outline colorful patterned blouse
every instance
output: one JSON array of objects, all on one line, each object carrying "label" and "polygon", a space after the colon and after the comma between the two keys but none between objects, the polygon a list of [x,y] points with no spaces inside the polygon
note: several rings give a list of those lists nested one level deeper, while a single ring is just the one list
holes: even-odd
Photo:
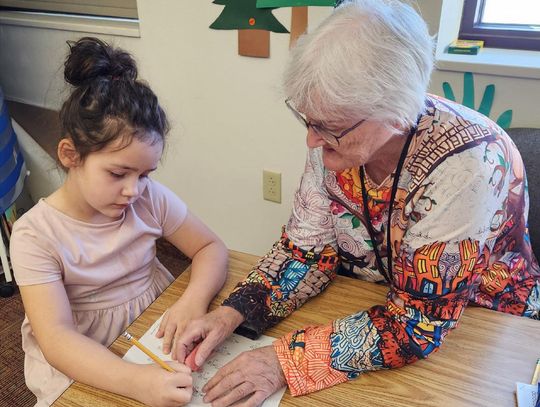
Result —
[{"label": "colorful patterned blouse", "polygon": [[[527,226],[528,203],[527,184],[522,160],[513,142],[498,126],[479,113],[430,94],[409,147],[400,176],[391,220],[392,276],[386,303],[331,322],[325,326],[309,327],[292,332],[275,342],[274,346],[293,395],[301,395],[328,387],[354,378],[364,371],[396,368],[426,357],[438,349],[446,335],[456,326],[463,311],[469,301],[494,310],[540,319],[540,270],[531,249]],[[376,244],[386,268],[388,211],[393,174],[379,186],[367,181],[367,204],[375,235],[372,241],[366,227],[358,168],[353,168],[340,172],[327,171],[323,166],[320,148],[309,151],[305,172],[295,198],[292,214],[281,238],[223,304],[236,309],[246,317],[241,329],[258,335],[290,314],[310,298],[321,293],[338,272],[373,282],[385,280],[377,268],[373,248]]]}]

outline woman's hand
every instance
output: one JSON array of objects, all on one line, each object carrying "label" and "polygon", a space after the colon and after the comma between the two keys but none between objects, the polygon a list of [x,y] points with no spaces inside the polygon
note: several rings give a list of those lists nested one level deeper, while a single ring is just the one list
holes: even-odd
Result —
[{"label": "woman's hand", "polygon": [[184,362],[186,358],[198,343],[196,354],[191,356],[189,359],[193,365],[189,366],[194,370],[203,365],[214,349],[233,333],[237,326],[243,322],[243,316],[233,308],[225,306],[221,306],[198,319],[191,320],[176,341],[172,357],[180,362]]},{"label": "woman's hand", "polygon": [[153,364],[143,365],[139,365],[141,369],[136,379],[135,392],[134,398],[149,406],[156,407],[175,407],[186,404],[191,401],[192,395],[192,381],[191,370],[185,365],[174,362],[167,363],[177,372],[173,373]]},{"label": "woman's hand", "polygon": [[162,346],[164,354],[168,354],[172,349],[171,359],[176,359],[176,356],[174,344],[176,340],[184,331],[187,325],[190,321],[201,317],[205,314],[207,310],[206,306],[202,304],[198,304],[194,301],[191,301],[183,295],[173,306],[168,309],[164,315],[156,335],[157,338],[163,338],[163,342]]},{"label": "woman's hand", "polygon": [[272,394],[287,384],[278,359],[273,346],[266,346],[248,352],[244,352],[220,369],[215,375],[202,389],[205,394],[204,399],[205,403],[212,403],[213,407],[228,406],[246,398],[240,405],[244,407],[258,406]]}]

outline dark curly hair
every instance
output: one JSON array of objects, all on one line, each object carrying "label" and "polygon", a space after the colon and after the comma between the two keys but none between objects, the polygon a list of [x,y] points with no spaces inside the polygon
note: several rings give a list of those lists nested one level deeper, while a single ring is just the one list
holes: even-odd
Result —
[{"label": "dark curly hair", "polygon": [[64,64],[64,77],[67,83],[73,85],[74,89],[61,108],[60,117],[62,128],[62,138],[71,138],[82,161],[89,154],[100,150],[119,137],[123,137],[126,146],[134,138],[152,144],[163,140],[170,127],[165,113],[160,106],[157,97],[147,84],[137,79],[137,69],[135,61],[130,54],[121,49],[115,48],[96,38],[84,37],[75,42],[68,42],[70,52]]}]

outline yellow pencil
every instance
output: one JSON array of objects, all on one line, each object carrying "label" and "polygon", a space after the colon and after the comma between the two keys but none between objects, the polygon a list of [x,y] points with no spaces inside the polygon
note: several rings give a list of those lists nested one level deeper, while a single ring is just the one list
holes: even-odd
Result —
[{"label": "yellow pencil", "polygon": [[123,336],[131,342],[139,349],[152,359],[163,368],[167,370],[168,371],[175,373],[175,371],[168,365],[151,351],[142,344],[130,334],[127,331],[123,333]]},{"label": "yellow pencil", "polygon": [[531,384],[536,385],[540,380],[540,357],[537,361]]}]

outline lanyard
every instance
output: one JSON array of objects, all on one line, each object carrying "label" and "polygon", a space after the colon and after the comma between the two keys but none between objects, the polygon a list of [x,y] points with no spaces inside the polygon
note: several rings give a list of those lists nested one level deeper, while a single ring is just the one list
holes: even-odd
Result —
[{"label": "lanyard", "polygon": [[360,166],[360,177],[364,216],[366,220],[368,232],[372,241],[378,270],[390,285],[393,281],[392,262],[391,224],[391,218],[396,194],[398,187],[399,179],[402,169],[412,138],[418,128],[414,125],[408,134],[407,139],[400,155],[395,174],[391,191],[390,203],[388,212],[387,231],[387,272],[384,268],[381,256],[379,252],[375,238],[375,232],[371,220],[368,207],[367,192],[365,185],[365,173],[364,166]]}]

